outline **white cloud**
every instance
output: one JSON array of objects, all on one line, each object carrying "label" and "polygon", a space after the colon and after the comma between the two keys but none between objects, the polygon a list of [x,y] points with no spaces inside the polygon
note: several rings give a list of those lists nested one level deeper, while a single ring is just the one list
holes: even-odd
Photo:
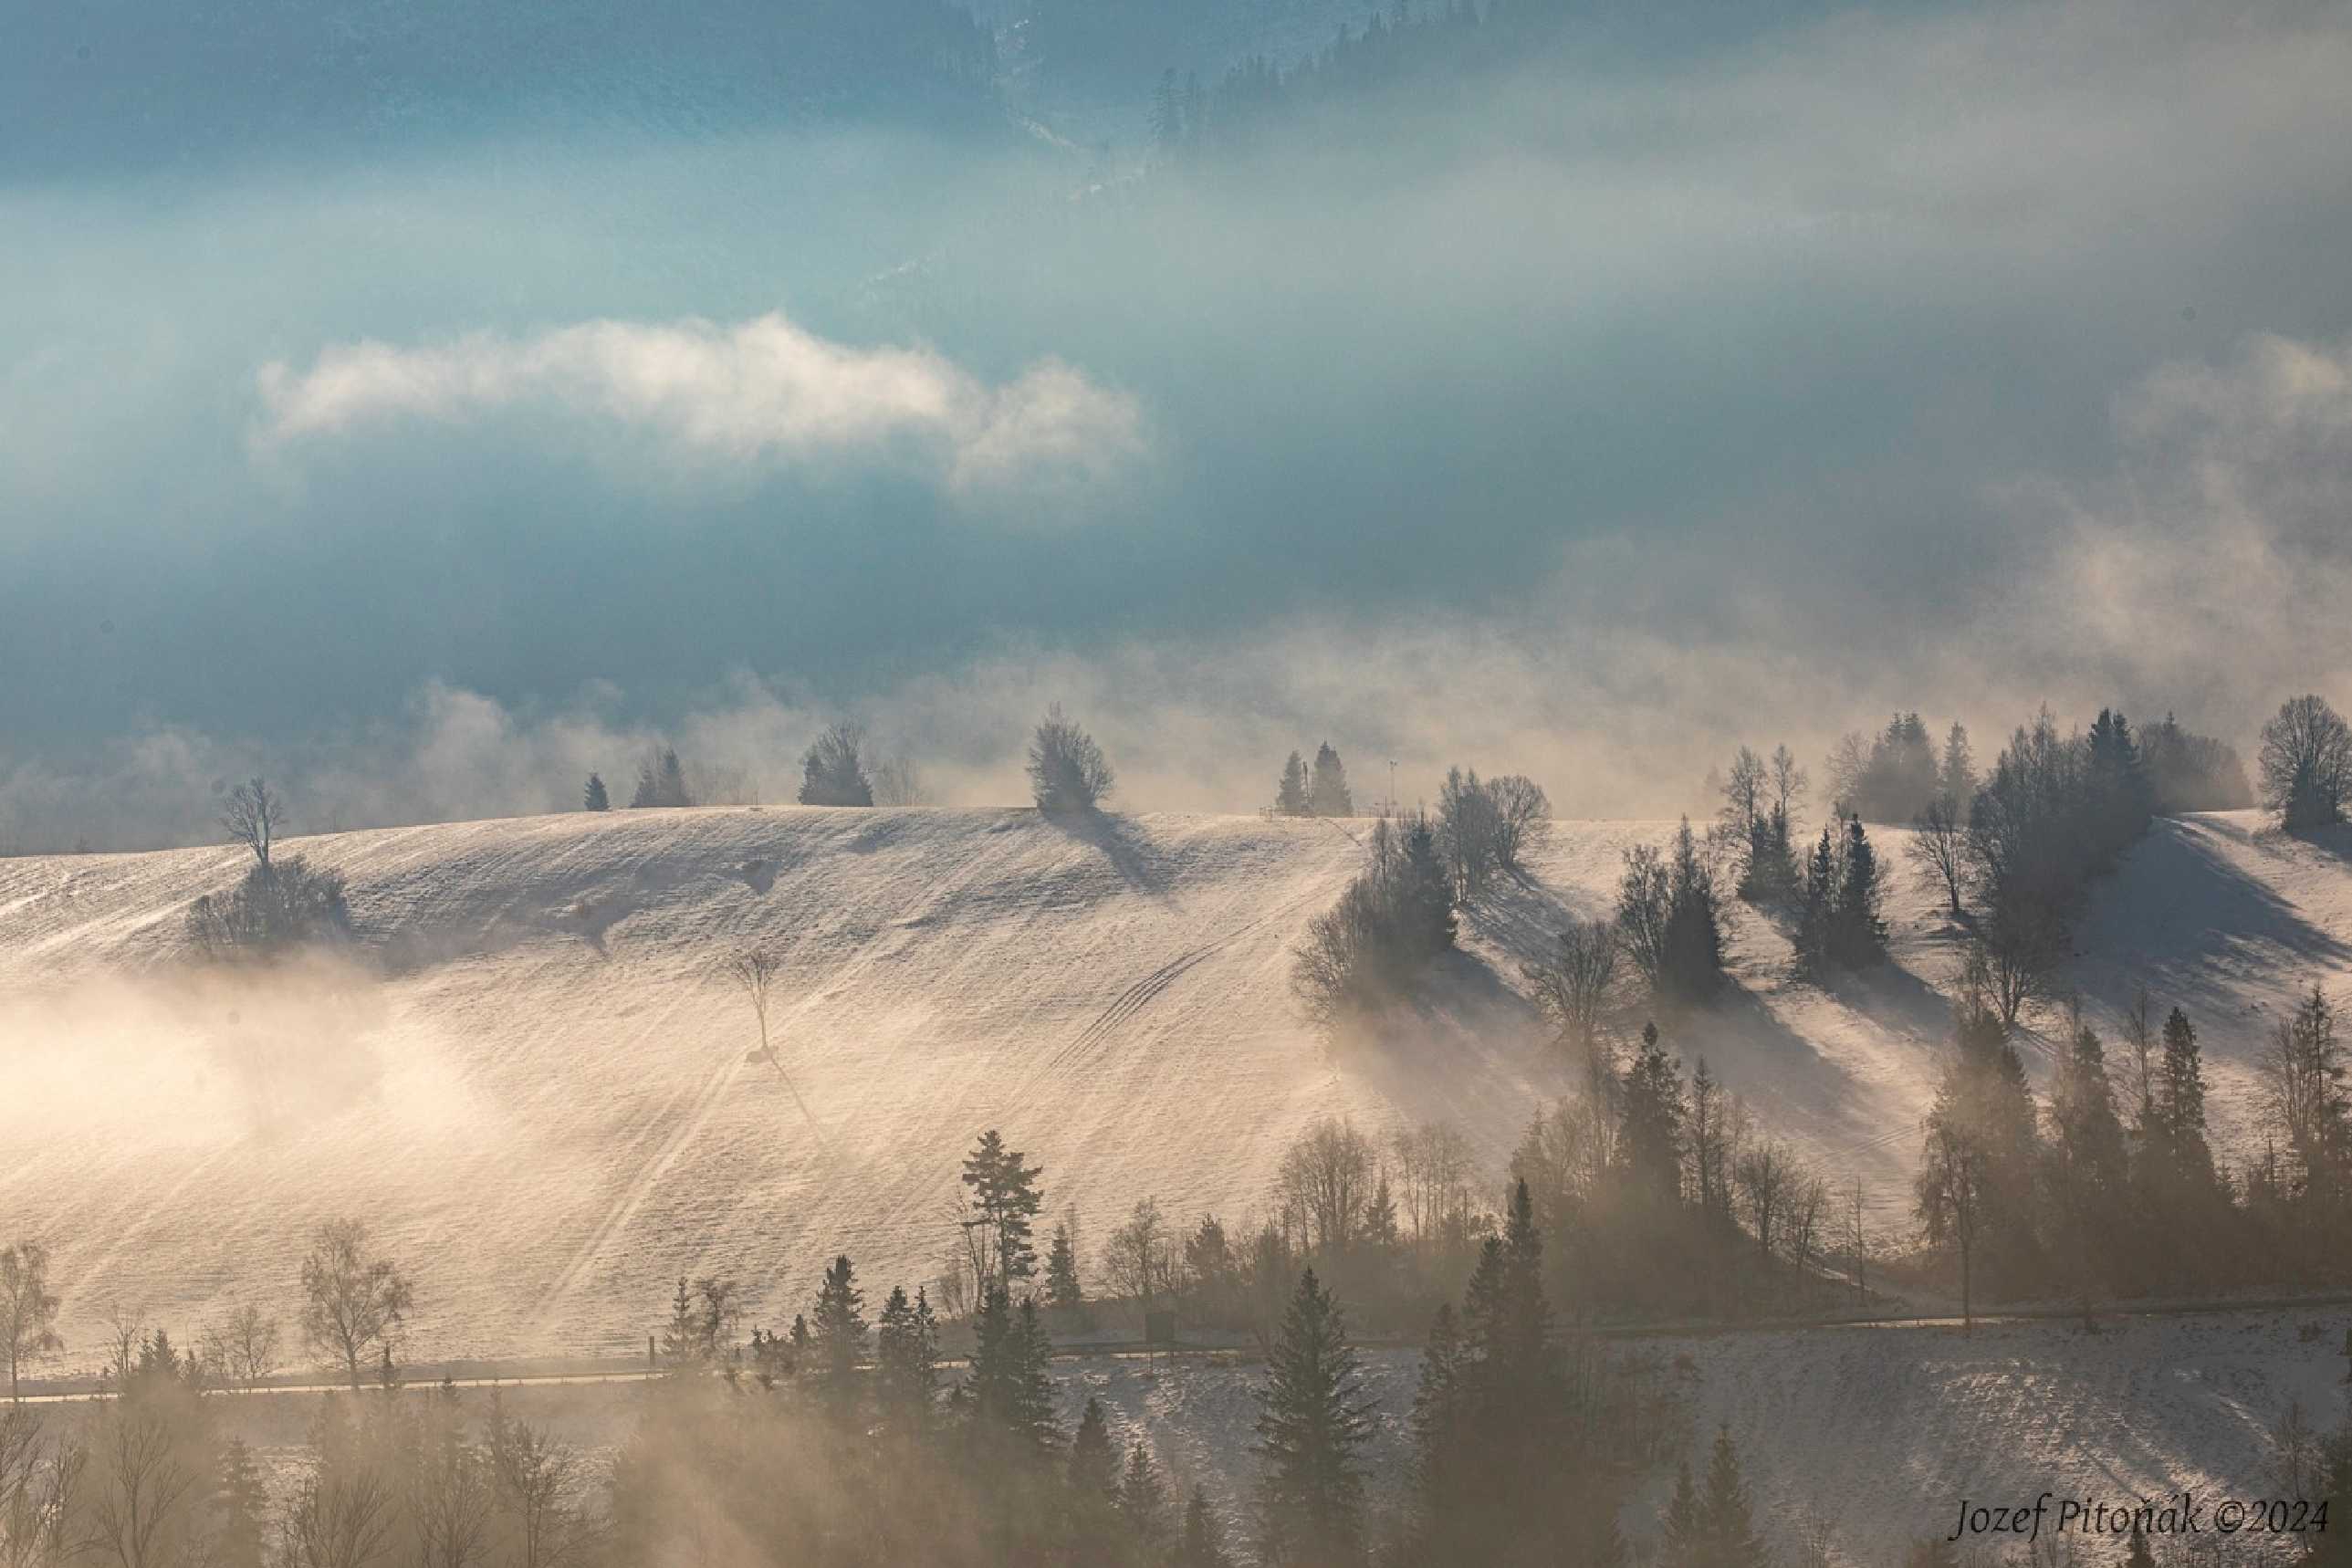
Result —
[{"label": "white cloud", "polygon": [[774,312],[729,326],[694,319],[659,324],[593,320],[520,339],[478,332],[440,345],[405,347],[370,340],[327,348],[306,371],[275,361],[258,373],[266,416],[259,440],[273,447],[405,419],[450,420],[525,405],[542,405],[653,433],[683,458],[739,464],[812,464],[845,460],[913,461],[951,491],[971,495],[1105,479],[1144,453],[1144,420],[1137,401],[1055,360],[1041,361],[1009,381],[992,385],[929,348],[852,347],[819,337]]}]

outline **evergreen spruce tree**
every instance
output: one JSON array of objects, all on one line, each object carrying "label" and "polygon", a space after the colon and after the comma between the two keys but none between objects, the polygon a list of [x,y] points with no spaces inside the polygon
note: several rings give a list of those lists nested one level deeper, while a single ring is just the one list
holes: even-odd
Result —
[{"label": "evergreen spruce tree", "polygon": [[1948,730],[1938,773],[1937,792],[1959,817],[1964,818],[1977,786],[1969,739],[1964,726],[1955,721]]},{"label": "evergreen spruce tree", "polygon": [[847,1256],[842,1255],[827,1269],[815,1301],[813,1330],[821,1368],[833,1396],[845,1401],[855,1390],[856,1366],[866,1352],[868,1326],[863,1316],[863,1295],[855,1284],[853,1265]]},{"label": "evergreen spruce tree", "polygon": [[1098,1398],[1089,1394],[1070,1447],[1068,1476],[1071,1486],[1085,1497],[1108,1499],[1118,1494],[1120,1486],[1119,1463],[1108,1432],[1106,1417]]},{"label": "evergreen spruce tree", "polygon": [[611,808],[606,786],[599,774],[592,772],[588,776],[583,795],[583,810],[591,812],[603,812]]},{"label": "evergreen spruce tree", "polygon": [[1307,769],[1299,752],[1294,750],[1288,756],[1279,783],[1275,808],[1278,815],[1292,816],[1310,815],[1311,807]]},{"label": "evergreen spruce tree", "polygon": [[1559,1473],[1570,1446],[1562,1419],[1570,1406],[1561,1359],[1541,1280],[1542,1247],[1525,1180],[1515,1184],[1502,1237],[1487,1239],[1465,1295],[1456,1383],[1454,1440],[1438,1472],[1454,1484],[1429,1520],[1430,1540],[1465,1563],[1522,1562],[1535,1543],[1559,1540],[1581,1524],[1567,1503],[1581,1478]]},{"label": "evergreen spruce tree", "polygon": [[1617,1156],[1633,1192],[1643,1197],[1654,1214],[1679,1200],[1685,1107],[1678,1065],[1664,1053],[1654,1022],[1645,1024],[1640,1047],[1622,1076]]},{"label": "evergreen spruce tree", "polygon": [[1024,1299],[1016,1311],[1003,1285],[991,1285],[974,1321],[974,1346],[962,1397],[976,1437],[993,1450],[1010,1437],[1015,1448],[1044,1454],[1057,1447],[1061,1439],[1054,1414],[1054,1395],[1048,1371],[1050,1344],[1032,1300]]},{"label": "evergreen spruce tree", "polygon": [[694,804],[687,784],[679,755],[674,748],[663,747],[659,752],[654,773],[656,805],[674,808],[689,806]]},{"label": "evergreen spruce tree", "polygon": [[2206,1131],[2205,1088],[2195,1029],[2183,1011],[2177,1005],[2170,1010],[2162,1032],[2163,1051],[2161,1069],[2155,1090],[2154,1113],[2164,1141],[2166,1155],[2175,1180],[2190,1188],[2210,1191],[2216,1181],[2216,1172]]},{"label": "evergreen spruce tree", "polygon": [[1767,1561],[1767,1550],[1754,1525],[1752,1500],[1742,1478],[1736,1451],[1727,1426],[1720,1426],[1711,1451],[1704,1489],[1697,1505],[1703,1550],[1698,1561],[1707,1568],[1751,1568]]},{"label": "evergreen spruce tree", "polygon": [[1318,817],[1352,817],[1356,813],[1340,757],[1328,742],[1320,744],[1314,764],[1310,790],[1310,809]]},{"label": "evergreen spruce tree", "polygon": [[230,1436],[222,1447],[214,1501],[215,1522],[211,1555],[205,1560],[215,1568],[264,1568],[266,1527],[269,1515],[269,1501],[261,1469],[250,1447],[241,1436]]},{"label": "evergreen spruce tree", "polygon": [[1359,1235],[1360,1241],[1377,1249],[1392,1251],[1402,1243],[1399,1216],[1387,1174],[1384,1169],[1377,1179],[1373,1194],[1364,1212]]},{"label": "evergreen spruce tree", "polygon": [[629,804],[631,809],[651,808],[659,805],[659,790],[655,763],[651,759],[641,764],[635,786]]},{"label": "evergreen spruce tree", "polygon": [[1805,866],[1800,914],[1794,942],[1799,973],[1819,983],[1832,972],[1836,936],[1835,922],[1838,889],[1843,879],[1838,844],[1826,824]]},{"label": "evergreen spruce tree", "polygon": [[1085,1299],[1077,1268],[1076,1251],[1067,1222],[1057,1224],[1049,1249],[1045,1277],[1046,1298],[1049,1305],[1066,1310],[1076,1310],[1083,1307]]},{"label": "evergreen spruce tree", "polygon": [[1166,1489],[1147,1445],[1139,1439],[1131,1446],[1118,1491],[1118,1505],[1136,1540],[1148,1554],[1156,1556],[1163,1547],[1171,1531]]},{"label": "evergreen spruce tree", "polygon": [[1371,1402],[1361,1398],[1360,1365],[1346,1333],[1343,1313],[1310,1268],[1303,1272],[1270,1358],[1254,1450],[1265,1467],[1261,1485],[1264,1556],[1269,1563],[1327,1568],[1360,1563],[1363,1555],[1364,1469],[1360,1454],[1370,1437]]},{"label": "evergreen spruce tree", "polygon": [[672,1316],[662,1331],[659,1349],[661,1363],[673,1369],[680,1369],[703,1360],[703,1341],[699,1319],[688,1279],[680,1275],[674,1292]]},{"label": "evergreen spruce tree", "polygon": [[2124,1561],[2125,1568],[2155,1568],[2155,1559],[2146,1536],[2138,1522],[2135,1521],[2130,1533],[2127,1553]]},{"label": "evergreen spruce tree", "polygon": [[1411,1421],[1414,1450],[1413,1473],[1421,1540],[1433,1551],[1434,1543],[1450,1536],[1465,1507],[1468,1405],[1468,1352],[1460,1340],[1453,1306],[1443,1302],[1434,1315],[1423,1357]]},{"label": "evergreen spruce tree", "polygon": [[935,1409],[938,1386],[938,1325],[925,1292],[919,1289],[910,1305],[902,1287],[894,1287],[880,1315],[877,1338],[877,1388],[886,1417],[901,1430],[917,1433],[928,1429]]},{"label": "evergreen spruce tree", "polygon": [[1424,814],[1417,813],[1404,826],[1401,898],[1406,945],[1410,955],[1425,958],[1454,948],[1457,932],[1451,879],[1445,870],[1433,826]]},{"label": "evergreen spruce tree", "polygon": [[1837,962],[1847,969],[1862,971],[1885,962],[1887,927],[1882,912],[1884,900],[1883,873],[1860,816],[1849,817],[1833,914],[1834,947]]},{"label": "evergreen spruce tree", "polygon": [[2064,1251],[2087,1312],[2092,1293],[2114,1276],[2129,1203],[2129,1174],[2124,1133],[2099,1037],[2075,1017],[2071,1045],[2052,1074],[2049,1113],[2052,1133],[2049,1184],[2059,1227],[2064,1234]]},{"label": "evergreen spruce tree", "polygon": [[1223,1547],[1222,1525],[1211,1508],[1205,1489],[1196,1484],[1187,1502],[1181,1535],[1175,1558],[1178,1568],[1232,1568],[1232,1561]]},{"label": "evergreen spruce tree", "polygon": [[1686,817],[1680,826],[1667,866],[1669,900],[1660,957],[1658,989],[1663,998],[1678,1003],[1699,1004],[1712,999],[1724,977],[1719,909],[1711,876],[1698,855],[1696,842]]},{"label": "evergreen spruce tree", "polygon": [[1680,1568],[1699,1563],[1705,1548],[1702,1518],[1696,1491],[1687,1459],[1678,1460],[1675,1487],[1662,1519],[1661,1562]]},{"label": "evergreen spruce tree", "polygon": [[2103,865],[2147,829],[2153,813],[2154,794],[2139,748],[2123,714],[2103,709],[2086,736],[2086,791],[2091,842],[2085,847],[2093,865]]},{"label": "evergreen spruce tree", "polygon": [[1033,1277],[1035,1266],[1032,1223],[1042,1209],[1043,1196],[1036,1184],[1043,1168],[1028,1165],[1022,1152],[1006,1149],[997,1130],[986,1131],[964,1163],[961,1181],[970,1191],[971,1217],[964,1223],[977,1236],[983,1288],[991,1281],[1008,1287],[1014,1281]]}]

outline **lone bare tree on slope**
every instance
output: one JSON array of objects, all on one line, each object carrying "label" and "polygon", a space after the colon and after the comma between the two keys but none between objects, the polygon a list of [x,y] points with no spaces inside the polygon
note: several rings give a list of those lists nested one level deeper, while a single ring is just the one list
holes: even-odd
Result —
[{"label": "lone bare tree on slope", "polygon": [[366,1223],[352,1217],[323,1222],[314,1235],[312,1249],[302,1267],[301,1282],[305,1299],[301,1322],[306,1340],[313,1348],[342,1363],[352,1391],[361,1388],[361,1368],[373,1348],[389,1358],[393,1336],[415,1301],[412,1285],[390,1258],[371,1253]]},{"label": "lone bare tree on slope", "polygon": [[2352,797],[2352,728],[2323,698],[2308,693],[2288,700],[2263,728],[2259,763],[2264,804],[2280,814],[2283,826],[2293,831],[2343,822],[2347,800]]},{"label": "lone bare tree on slope", "polygon": [[269,865],[273,841],[284,821],[283,799],[272,793],[265,779],[257,775],[233,787],[224,800],[219,820],[230,842],[246,846],[263,868]]},{"label": "lone bare tree on slope", "polygon": [[770,1005],[774,984],[782,971],[781,963],[771,951],[754,946],[742,951],[726,963],[725,975],[744,993],[754,1012],[759,1030],[760,1045],[746,1059],[763,1062],[776,1071],[823,1145],[822,1130],[771,1043],[768,1024]]}]

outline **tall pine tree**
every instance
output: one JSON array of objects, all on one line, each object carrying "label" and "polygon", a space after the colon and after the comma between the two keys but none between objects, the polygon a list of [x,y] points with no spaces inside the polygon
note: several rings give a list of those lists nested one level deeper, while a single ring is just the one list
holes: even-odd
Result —
[{"label": "tall pine tree", "polygon": [[1275,809],[1279,816],[1304,816],[1311,812],[1309,787],[1307,769],[1299,752],[1294,750],[1287,758],[1278,786]]},{"label": "tall pine tree", "polygon": [[970,1215],[963,1224],[973,1242],[972,1254],[983,1293],[992,1282],[1009,1288],[1014,1281],[1031,1278],[1035,1271],[1033,1225],[1044,1204],[1037,1184],[1043,1168],[1027,1165],[1023,1152],[1007,1149],[996,1129],[985,1131],[962,1166],[961,1182],[970,1191]]},{"label": "tall pine tree", "polygon": [[813,1334],[828,1394],[845,1405],[856,1391],[856,1368],[865,1354],[869,1329],[863,1313],[864,1298],[855,1282],[853,1264],[846,1255],[840,1255],[826,1270],[814,1306]]},{"label": "tall pine tree", "polygon": [[1109,1499],[1118,1492],[1120,1479],[1118,1455],[1108,1430],[1107,1418],[1098,1398],[1089,1394],[1072,1441],[1068,1462],[1068,1479],[1073,1488],[1086,1497]]},{"label": "tall pine tree", "polygon": [[1350,1568],[1363,1560],[1364,1468],[1361,1453],[1370,1437],[1371,1402],[1362,1397],[1360,1363],[1349,1342],[1340,1308],[1310,1268],[1303,1272],[1270,1358],[1267,1384],[1261,1392],[1255,1452],[1264,1467],[1261,1487],[1264,1555],[1267,1563],[1306,1568]]}]

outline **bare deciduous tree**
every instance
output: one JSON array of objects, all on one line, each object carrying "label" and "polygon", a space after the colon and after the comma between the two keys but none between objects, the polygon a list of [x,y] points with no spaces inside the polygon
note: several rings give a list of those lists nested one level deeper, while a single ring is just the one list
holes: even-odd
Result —
[{"label": "bare deciduous tree", "polygon": [[251,1391],[262,1385],[278,1369],[281,1333],[279,1321],[250,1300],[236,1307],[226,1320],[206,1331],[202,1344],[203,1357],[215,1377],[226,1385]]},{"label": "bare deciduous tree", "polygon": [[2326,1443],[2299,1400],[2290,1400],[2273,1436],[2272,1481],[2284,1498],[2298,1499],[2309,1497],[2325,1480],[2326,1470]]},{"label": "bare deciduous tree", "polygon": [[19,1380],[22,1369],[42,1357],[63,1348],[63,1342],[53,1328],[61,1301],[47,1286],[47,1253],[42,1243],[26,1238],[0,1250],[0,1347],[6,1351],[11,1404],[20,1404]]},{"label": "bare deciduous tree", "polygon": [[756,1016],[760,1044],[749,1059],[776,1066],[776,1058],[769,1039],[768,1026],[769,1008],[772,989],[782,968],[780,961],[768,950],[755,947],[744,950],[727,961],[725,971],[728,978],[744,993]]},{"label": "bare deciduous tree", "polygon": [[2326,700],[2313,693],[2290,699],[2263,728],[2258,763],[2263,805],[2280,813],[2283,826],[2292,831],[2344,821],[2347,800],[2352,797],[2352,728]]},{"label": "bare deciduous tree", "polygon": [[1619,949],[1616,927],[1611,921],[1598,919],[1575,922],[1559,933],[1556,950],[1545,962],[1526,966],[1523,973],[1532,987],[1537,1006],[1550,1023],[1560,1044],[1585,1056],[1589,1069],[1593,1066],[1616,970]]},{"label": "bare deciduous tree", "polygon": [[875,804],[881,806],[906,807],[931,805],[931,795],[916,763],[904,754],[892,754],[879,758],[872,770],[871,784]]},{"label": "bare deciduous tree", "polygon": [[1734,1163],[1733,1183],[1747,1214],[1748,1225],[1761,1252],[1769,1258],[1784,1240],[1783,1231],[1797,1177],[1792,1159],[1787,1148],[1776,1140],[1765,1139],[1739,1154]]},{"label": "bare deciduous tree", "polygon": [[1328,1117],[1295,1142],[1286,1152],[1277,1173],[1277,1197],[1286,1221],[1299,1226],[1305,1243],[1329,1254],[1344,1250],[1354,1236],[1359,1216],[1370,1196],[1375,1164],[1372,1144],[1347,1121]]},{"label": "bare deciduous tree", "polygon": [[0,1568],[52,1568],[76,1555],[79,1543],[68,1541],[68,1525],[88,1455],[77,1446],[46,1441],[40,1416],[21,1405],[0,1410]]},{"label": "bare deciduous tree", "polygon": [[394,1499],[383,1478],[369,1472],[349,1475],[331,1474],[316,1469],[302,1481],[281,1522],[281,1562],[298,1568],[364,1568],[383,1555],[389,1546],[394,1516]]},{"label": "bare deciduous tree", "polygon": [[360,1389],[362,1366],[375,1350],[389,1358],[393,1338],[414,1304],[414,1289],[391,1258],[371,1253],[367,1225],[356,1218],[325,1221],[315,1233],[311,1251],[302,1266],[301,1281],[305,1300],[301,1321],[306,1340],[316,1351],[331,1355],[344,1367],[352,1390]]},{"label": "bare deciduous tree", "polygon": [[1803,1503],[1796,1522],[1794,1568],[1831,1568],[1843,1560],[1836,1547],[1841,1515],[1828,1500],[1817,1495]]},{"label": "bare deciduous tree", "polygon": [[1769,764],[1769,784],[1776,809],[1792,823],[1804,800],[1810,783],[1809,775],[1785,743],[1777,746]]},{"label": "bare deciduous tree", "polygon": [[488,1427],[488,1457],[496,1500],[513,1568],[559,1568],[579,1556],[586,1544],[584,1527],[570,1504],[578,1464],[572,1451],[525,1423],[495,1413]]},{"label": "bare deciduous tree", "polygon": [[769,1011],[775,984],[782,970],[780,959],[764,948],[749,948],[727,962],[725,972],[729,979],[744,993],[752,1006],[758,1025],[760,1044],[746,1059],[769,1065],[787,1089],[822,1146],[824,1142],[823,1131],[771,1042],[768,1025]]},{"label": "bare deciduous tree", "polygon": [[1822,1240],[1822,1228],[1831,1196],[1825,1181],[1800,1163],[1795,1171],[1783,1228],[1785,1255],[1797,1275],[1800,1291],[1810,1292]]},{"label": "bare deciduous tree", "polygon": [[1392,1137],[1391,1149],[1405,1222],[1412,1243],[1425,1249],[1468,1237],[1475,1223],[1479,1174],[1470,1142],[1458,1127],[1440,1121],[1397,1131]]},{"label": "bare deciduous tree", "polygon": [[96,1495],[90,1518],[98,1542],[122,1568],[159,1568],[197,1559],[191,1515],[201,1500],[199,1473],[185,1462],[171,1423],[158,1411],[125,1407],[119,1399],[109,1411],[97,1444]]},{"label": "bare deciduous tree", "polygon": [[1941,883],[1947,894],[1950,912],[1956,920],[1965,915],[1961,900],[1968,864],[1966,834],[1958,809],[1948,797],[1939,795],[1913,820],[1914,835],[1906,847],[1906,856],[1931,879]]},{"label": "bare deciduous tree", "polygon": [[272,845],[284,821],[283,801],[272,792],[264,778],[257,776],[235,785],[225,797],[219,820],[230,842],[246,846],[262,867],[269,865]]},{"label": "bare deciduous tree", "polygon": [[1163,1220],[1154,1200],[1148,1197],[1138,1202],[1127,1222],[1114,1230],[1106,1243],[1103,1262],[1105,1274],[1117,1291],[1147,1306],[1173,1289],[1179,1251],[1176,1237]]},{"label": "bare deciduous tree", "polygon": [[1996,1014],[2005,1029],[2013,1029],[2026,1004],[2047,997],[2061,954],[2063,937],[2054,919],[2042,910],[2028,909],[1995,921],[1983,938],[1973,943],[1964,963],[1961,988]]},{"label": "bare deciduous tree", "polygon": [[1550,817],[1550,805],[1542,786],[1522,775],[1507,774],[1490,780],[1486,786],[1492,808],[1492,840],[1495,858],[1502,868],[1514,873],[1523,869],[1523,856],[1533,847],[1538,833]]},{"label": "bare deciduous tree", "polygon": [[489,1464],[478,1449],[466,1441],[454,1409],[435,1408],[421,1449],[411,1461],[406,1500],[418,1568],[471,1568],[489,1559],[495,1499]]}]

